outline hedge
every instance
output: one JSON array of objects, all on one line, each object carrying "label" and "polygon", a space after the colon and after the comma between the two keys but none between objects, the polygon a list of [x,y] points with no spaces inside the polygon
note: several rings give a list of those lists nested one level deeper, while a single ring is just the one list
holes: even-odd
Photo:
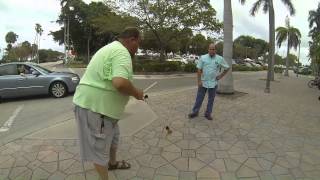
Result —
[{"label": "hedge", "polygon": [[169,61],[162,62],[156,61],[158,62],[152,61],[147,61],[145,62],[141,62],[137,63],[137,62],[133,64],[133,68],[134,72],[168,72],[183,71],[185,66],[180,62],[167,62]]},{"label": "hedge", "polygon": [[232,68],[233,71],[262,71],[267,69],[264,67],[250,67],[243,65],[233,65]]},{"label": "hedge", "polygon": [[280,67],[274,67],[274,72],[277,73],[283,73],[284,69]]}]

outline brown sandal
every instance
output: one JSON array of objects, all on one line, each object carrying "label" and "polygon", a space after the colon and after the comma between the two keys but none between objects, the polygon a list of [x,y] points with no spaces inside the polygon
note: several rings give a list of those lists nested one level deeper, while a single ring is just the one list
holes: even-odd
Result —
[{"label": "brown sandal", "polygon": [[123,160],[121,161],[117,161],[116,164],[113,165],[109,163],[108,168],[108,170],[123,169],[129,169],[131,167],[130,163],[127,162]]}]

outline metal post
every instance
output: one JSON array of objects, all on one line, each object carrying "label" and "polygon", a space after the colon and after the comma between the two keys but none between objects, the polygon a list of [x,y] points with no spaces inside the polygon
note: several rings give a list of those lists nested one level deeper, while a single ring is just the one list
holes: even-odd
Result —
[{"label": "metal post", "polygon": [[67,30],[67,52],[66,56],[67,60],[66,58],[67,62],[68,64],[68,54],[70,49],[69,42],[69,29],[70,19],[68,14]]},{"label": "metal post", "polygon": [[67,53],[66,48],[67,44],[66,40],[67,42],[66,33],[67,35],[67,31],[66,27],[67,29],[66,23],[66,19],[64,19],[64,54],[65,52],[64,64],[66,64],[67,60]]},{"label": "metal post", "polygon": [[297,68],[296,73],[297,78],[298,76],[299,67],[300,53],[300,48],[301,40],[299,43],[298,59]]}]

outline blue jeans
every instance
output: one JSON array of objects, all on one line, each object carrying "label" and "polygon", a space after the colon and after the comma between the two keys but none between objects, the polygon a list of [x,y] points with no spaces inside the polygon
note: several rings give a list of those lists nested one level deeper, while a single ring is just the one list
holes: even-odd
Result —
[{"label": "blue jeans", "polygon": [[192,110],[194,112],[192,113],[198,114],[198,113],[200,109],[205,96],[207,89],[208,91],[208,101],[207,108],[205,114],[206,115],[211,115],[213,108],[214,98],[215,98],[217,86],[215,88],[211,88],[199,87],[197,93],[196,101]]}]

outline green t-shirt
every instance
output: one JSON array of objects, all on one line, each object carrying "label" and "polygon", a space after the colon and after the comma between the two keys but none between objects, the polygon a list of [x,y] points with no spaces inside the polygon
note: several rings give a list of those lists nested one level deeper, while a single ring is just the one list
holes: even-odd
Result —
[{"label": "green t-shirt", "polygon": [[132,71],[132,63],[130,53],[120,42],[116,41],[105,46],[96,52],[92,58],[83,76],[80,81],[73,98],[73,103],[79,106],[115,119],[120,119],[122,114],[129,99],[129,96],[122,94],[115,89],[112,84],[112,77],[121,77],[132,81],[133,72]]}]

